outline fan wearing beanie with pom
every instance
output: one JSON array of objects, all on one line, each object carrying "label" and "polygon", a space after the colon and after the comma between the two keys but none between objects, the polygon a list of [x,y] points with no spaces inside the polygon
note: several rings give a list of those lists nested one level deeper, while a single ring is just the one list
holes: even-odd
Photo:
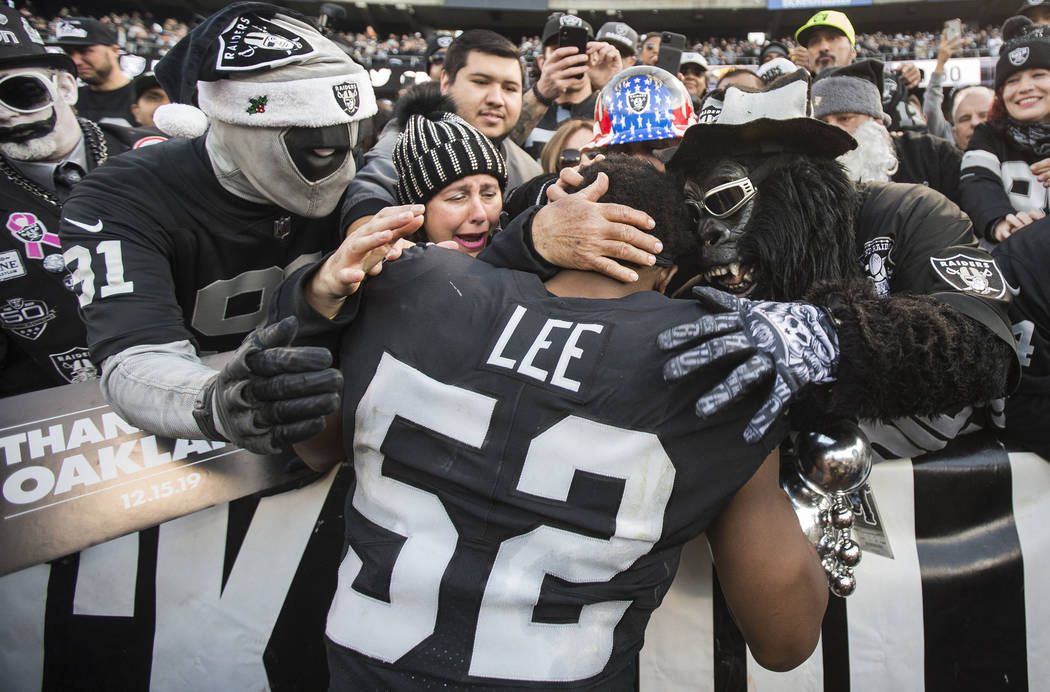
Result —
[{"label": "fan wearing beanie with pom", "polygon": [[1015,16],[1005,21],[1002,31],[1004,42],[1000,50],[994,80],[995,96],[986,121],[975,129],[962,159],[960,182],[960,205],[973,220],[976,233],[994,244],[1044,217],[1049,210],[1047,187],[1050,183],[1050,27],[1034,24],[1025,16]]},{"label": "fan wearing beanie with pom", "polygon": [[[86,323],[91,359],[102,371],[100,386],[109,403],[126,420],[143,429],[174,438],[226,440],[260,453],[275,453],[321,429],[323,416],[336,407],[341,380],[323,349],[287,348],[297,331],[294,321],[253,332],[265,320],[271,294],[286,273],[335,249],[343,238],[337,206],[356,169],[353,154],[359,122],[377,112],[368,73],[297,12],[262,3],[237,3],[211,15],[184,37],[155,68],[157,77],[174,103],[157,109],[154,122],[165,132],[183,137],[131,153],[82,182],[66,205],[60,230],[65,257]],[[419,225],[422,206],[389,209],[372,221],[376,229]],[[203,364],[198,354],[238,350],[221,371]]]},{"label": "fan wearing beanie with pom", "polygon": [[504,159],[492,141],[455,113],[453,103],[441,95],[435,84],[423,84],[411,89],[399,100],[395,116],[401,132],[394,147],[393,163],[397,176],[397,194],[400,204],[425,204],[423,225],[412,239],[433,242],[454,241],[459,251],[475,256],[484,249],[491,234],[497,227],[502,206],[502,190],[506,186],[508,175]]}]

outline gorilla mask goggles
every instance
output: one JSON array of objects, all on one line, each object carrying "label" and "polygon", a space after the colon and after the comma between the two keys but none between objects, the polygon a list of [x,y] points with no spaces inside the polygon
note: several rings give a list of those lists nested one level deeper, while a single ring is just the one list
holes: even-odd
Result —
[{"label": "gorilla mask goggles", "polygon": [[733,215],[755,196],[757,190],[749,177],[743,177],[717,186],[706,192],[701,200],[687,200],[687,205],[694,222],[699,220],[701,210],[712,216],[719,218],[725,218]]},{"label": "gorilla mask goggles", "polygon": [[46,78],[41,75],[30,73],[9,74],[0,79],[0,105],[17,113],[30,114],[43,110],[53,105],[55,101],[57,87],[54,82],[54,78]]}]

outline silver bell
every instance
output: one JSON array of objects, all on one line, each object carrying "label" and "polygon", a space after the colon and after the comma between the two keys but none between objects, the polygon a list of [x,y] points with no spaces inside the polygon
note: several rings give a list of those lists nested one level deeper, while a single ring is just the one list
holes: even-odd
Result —
[{"label": "silver bell", "polygon": [[861,487],[867,479],[872,466],[872,454],[868,440],[859,427],[851,421],[839,419],[828,422],[821,431],[801,433],[798,437],[796,462],[799,473],[806,483],[815,491],[826,494],[842,492],[848,493]]}]

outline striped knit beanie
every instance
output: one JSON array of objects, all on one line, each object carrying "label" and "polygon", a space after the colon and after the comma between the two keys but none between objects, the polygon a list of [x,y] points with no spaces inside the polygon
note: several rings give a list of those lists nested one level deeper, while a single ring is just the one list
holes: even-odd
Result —
[{"label": "striped knit beanie", "polygon": [[398,120],[402,128],[393,152],[393,163],[398,177],[397,192],[401,204],[425,203],[446,186],[462,178],[478,174],[490,174],[498,180],[501,188],[505,186],[508,178],[506,166],[501,154],[491,140],[452,111],[453,104],[439,95],[435,85],[427,83],[414,88],[399,99]]}]

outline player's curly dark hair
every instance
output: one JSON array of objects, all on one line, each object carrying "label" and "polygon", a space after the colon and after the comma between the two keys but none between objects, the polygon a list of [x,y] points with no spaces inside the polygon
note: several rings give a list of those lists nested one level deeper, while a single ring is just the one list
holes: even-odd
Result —
[{"label": "player's curly dark hair", "polygon": [[656,169],[650,162],[624,154],[612,153],[603,160],[582,169],[583,183],[570,191],[574,192],[593,183],[602,171],[609,177],[609,189],[600,201],[622,204],[647,213],[655,222],[655,227],[650,233],[660,239],[664,247],[662,256],[673,257],[696,251],[695,237],[689,231],[682,187],[669,175]]}]

